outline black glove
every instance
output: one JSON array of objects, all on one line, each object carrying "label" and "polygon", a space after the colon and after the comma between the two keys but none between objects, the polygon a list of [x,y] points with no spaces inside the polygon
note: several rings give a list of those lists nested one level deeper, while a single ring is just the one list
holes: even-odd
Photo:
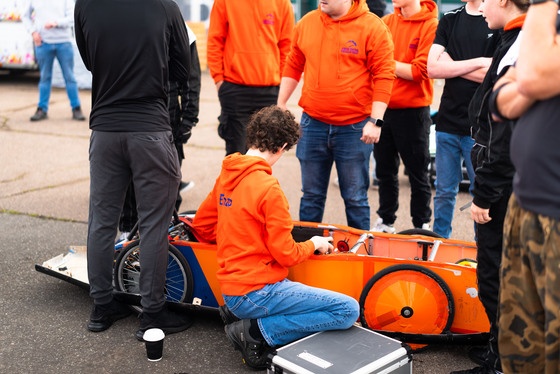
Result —
[{"label": "black glove", "polygon": [[182,119],[175,133],[175,142],[178,143],[182,144],[186,144],[190,137],[191,137],[193,124],[192,123],[192,122],[186,119]]}]

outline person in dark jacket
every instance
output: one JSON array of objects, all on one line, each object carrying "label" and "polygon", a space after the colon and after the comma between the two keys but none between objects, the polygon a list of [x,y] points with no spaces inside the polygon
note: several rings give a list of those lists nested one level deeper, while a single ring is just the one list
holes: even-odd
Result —
[{"label": "person in dark jacket", "polygon": [[518,36],[524,21],[529,5],[529,0],[486,0],[481,4],[481,9],[491,29],[503,29],[500,42],[493,56],[492,63],[482,83],[475,93],[469,107],[469,118],[473,128],[475,144],[471,153],[471,158],[475,172],[474,186],[472,190],[473,198],[471,213],[477,227],[477,275],[480,299],[484,307],[491,326],[488,349],[481,366],[473,369],[468,373],[494,373],[494,369],[502,371],[499,356],[497,315],[499,288],[499,273],[502,255],[503,225],[509,199],[511,194],[514,169],[510,159],[509,148],[512,131],[514,125],[514,121],[498,122],[493,120],[488,109],[488,99],[498,78],[506,73],[508,67],[514,64],[519,54],[519,43]]},{"label": "person in dark jacket", "polygon": [[91,135],[89,152],[90,168],[90,205],[88,223],[87,258],[90,295],[95,301],[88,325],[89,330],[95,332],[106,330],[115,321],[128,315],[128,307],[113,299],[112,281],[114,245],[120,213],[127,188],[133,181],[138,202],[139,229],[142,234],[140,260],[142,267],[139,279],[142,311],[136,337],[142,339],[145,330],[158,327],[168,334],[185,330],[193,323],[189,316],[168,311],[165,307],[164,287],[168,260],[168,240],[167,233],[181,176],[181,172],[171,130],[168,109],[169,81],[187,81],[189,76],[190,56],[188,35],[183,18],[176,3],[171,0],[77,0],[74,13],[76,42],[85,67],[92,72],[92,108],[90,118]]},{"label": "person in dark jacket", "polygon": [[[188,80],[184,82],[172,81],[170,83],[168,108],[173,137],[180,165],[185,157],[183,148],[190,138],[192,133],[192,129],[198,122],[200,90],[201,88],[201,73],[200,64],[196,42],[196,36],[187,25],[190,47],[191,61]],[[120,235],[117,241],[125,240],[134,227],[138,220],[134,187],[132,182],[127,191],[119,222],[119,227]],[[195,185],[193,181],[180,183],[174,208],[178,211],[182,203],[182,198],[181,193]]]}]

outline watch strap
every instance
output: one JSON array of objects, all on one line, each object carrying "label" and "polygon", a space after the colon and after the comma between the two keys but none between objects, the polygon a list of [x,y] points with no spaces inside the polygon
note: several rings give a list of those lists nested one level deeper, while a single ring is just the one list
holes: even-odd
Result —
[{"label": "watch strap", "polygon": [[373,123],[376,127],[382,127],[383,123],[383,120],[372,117],[369,117],[368,121]]}]

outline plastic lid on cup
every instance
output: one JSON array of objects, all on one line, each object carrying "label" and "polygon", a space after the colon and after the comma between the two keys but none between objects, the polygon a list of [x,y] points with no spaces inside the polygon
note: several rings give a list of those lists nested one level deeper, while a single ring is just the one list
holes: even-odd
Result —
[{"label": "plastic lid on cup", "polygon": [[161,329],[157,328],[152,328],[150,329],[149,329],[144,332],[143,339],[146,341],[158,341],[164,339],[165,335],[163,331]]}]

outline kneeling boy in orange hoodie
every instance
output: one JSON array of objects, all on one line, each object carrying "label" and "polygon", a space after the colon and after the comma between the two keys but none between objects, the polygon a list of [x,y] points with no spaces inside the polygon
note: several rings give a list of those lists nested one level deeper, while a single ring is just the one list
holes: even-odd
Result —
[{"label": "kneeling boy in orange hoodie", "polygon": [[299,139],[300,130],[291,113],[274,106],[263,109],[253,116],[247,127],[247,142],[249,149],[246,155],[235,153],[224,158],[221,172],[212,191],[201,205],[194,219],[194,225],[198,233],[206,240],[217,243],[217,256],[219,268],[217,275],[225,302],[220,311],[226,325],[226,334],[236,349],[241,351],[246,364],[255,369],[266,369],[268,356],[273,347],[283,345],[319,331],[349,328],[359,317],[359,305],[353,298],[331,291],[311,287],[287,280],[288,268],[307,260],[316,250],[323,253],[332,249],[331,238],[316,236],[302,243],[295,242],[291,233],[293,225],[287,200],[276,178],[271,175],[271,168]]}]

